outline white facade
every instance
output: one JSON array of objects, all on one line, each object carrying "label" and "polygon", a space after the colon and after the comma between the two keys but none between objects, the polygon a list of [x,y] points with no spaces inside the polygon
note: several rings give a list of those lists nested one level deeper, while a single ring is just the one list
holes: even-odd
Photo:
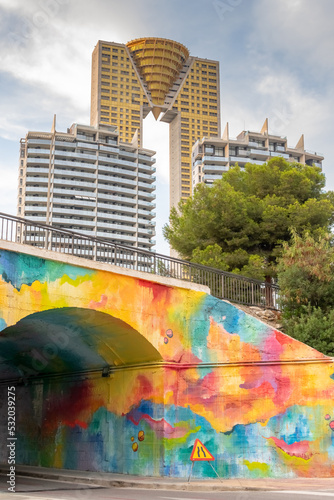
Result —
[{"label": "white facade", "polygon": [[116,127],[100,125],[96,127],[73,124],[67,133],[55,132],[55,120],[51,133],[28,132],[26,138],[21,140],[18,197],[18,216],[24,217],[37,223],[46,223],[58,228],[71,230],[89,236],[98,237],[114,243],[151,250],[154,245],[155,225],[154,219],[155,197],[155,160],[153,151],[137,147],[135,143],[120,143]]},{"label": "white facade", "polygon": [[286,137],[271,135],[268,132],[268,120],[266,120],[260,132],[243,131],[236,139],[230,139],[228,124],[221,139],[213,137],[205,137],[194,144],[192,151],[192,178],[193,188],[199,183],[212,184],[216,179],[220,179],[222,174],[237,163],[242,168],[249,162],[261,165],[273,157],[282,157],[288,161],[293,162],[298,162],[303,164],[312,165],[322,168],[322,162],[324,158],[320,153],[312,152],[304,149],[304,138],[303,134],[295,148],[288,147]]}]

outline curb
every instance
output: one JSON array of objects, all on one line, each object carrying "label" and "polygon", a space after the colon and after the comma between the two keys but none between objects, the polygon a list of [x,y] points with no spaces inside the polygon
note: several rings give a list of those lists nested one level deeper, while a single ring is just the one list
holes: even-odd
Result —
[{"label": "curb", "polygon": [[[195,482],[167,482],[154,480],[154,481],[126,479],[114,479],[87,477],[80,477],[68,474],[64,475],[45,471],[23,471],[18,468],[16,471],[16,476],[23,477],[39,478],[43,479],[82,484],[86,485],[107,487],[128,488],[145,489],[168,490],[191,491],[265,491],[276,490],[272,487],[250,486],[231,486],[220,484],[208,484]],[[0,465],[0,473],[7,473],[8,469]]]}]

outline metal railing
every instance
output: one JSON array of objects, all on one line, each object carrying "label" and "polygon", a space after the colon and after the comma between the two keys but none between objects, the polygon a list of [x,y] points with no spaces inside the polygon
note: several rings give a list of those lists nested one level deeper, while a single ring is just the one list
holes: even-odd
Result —
[{"label": "metal railing", "polygon": [[208,286],[213,296],[237,303],[275,309],[279,309],[279,287],[275,284],[260,281],[175,258],[142,249],[116,244],[99,237],[90,236],[21,218],[0,212],[0,239],[12,242],[25,244],[48,250],[76,256],[99,262],[107,263],[126,268],[166,277],[170,277]]}]

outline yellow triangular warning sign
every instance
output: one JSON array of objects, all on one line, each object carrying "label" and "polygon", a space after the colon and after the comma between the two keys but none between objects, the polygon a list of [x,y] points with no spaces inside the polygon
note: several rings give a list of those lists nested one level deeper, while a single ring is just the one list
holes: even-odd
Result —
[{"label": "yellow triangular warning sign", "polygon": [[199,439],[196,439],[194,445],[191,455],[190,460],[193,461],[214,461],[215,459],[211,453],[208,450]]}]

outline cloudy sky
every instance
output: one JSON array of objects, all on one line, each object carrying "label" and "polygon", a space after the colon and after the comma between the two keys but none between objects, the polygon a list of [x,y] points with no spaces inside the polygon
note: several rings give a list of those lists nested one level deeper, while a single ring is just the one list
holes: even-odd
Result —
[{"label": "cloudy sky", "polygon": [[[57,130],[64,131],[74,122],[89,124],[91,54],[98,39],[123,43],[138,37],[153,36],[173,39],[186,45],[192,55],[220,61],[221,83],[222,130],[228,120],[230,127],[230,135],[234,137],[243,130],[259,130],[267,116],[269,120],[269,132],[288,136],[288,144],[293,147],[304,132],[306,149],[325,154],[324,170],[328,189],[334,189],[333,149],[334,83],[334,4],[332,0],[95,0],[0,0],[0,211],[16,215],[16,200],[19,142],[28,130],[50,131],[53,115],[57,114]],[[160,228],[168,219],[168,125],[160,122],[157,127],[151,114],[144,122],[144,146],[157,151],[157,252],[168,253],[168,245],[163,241]]]}]

